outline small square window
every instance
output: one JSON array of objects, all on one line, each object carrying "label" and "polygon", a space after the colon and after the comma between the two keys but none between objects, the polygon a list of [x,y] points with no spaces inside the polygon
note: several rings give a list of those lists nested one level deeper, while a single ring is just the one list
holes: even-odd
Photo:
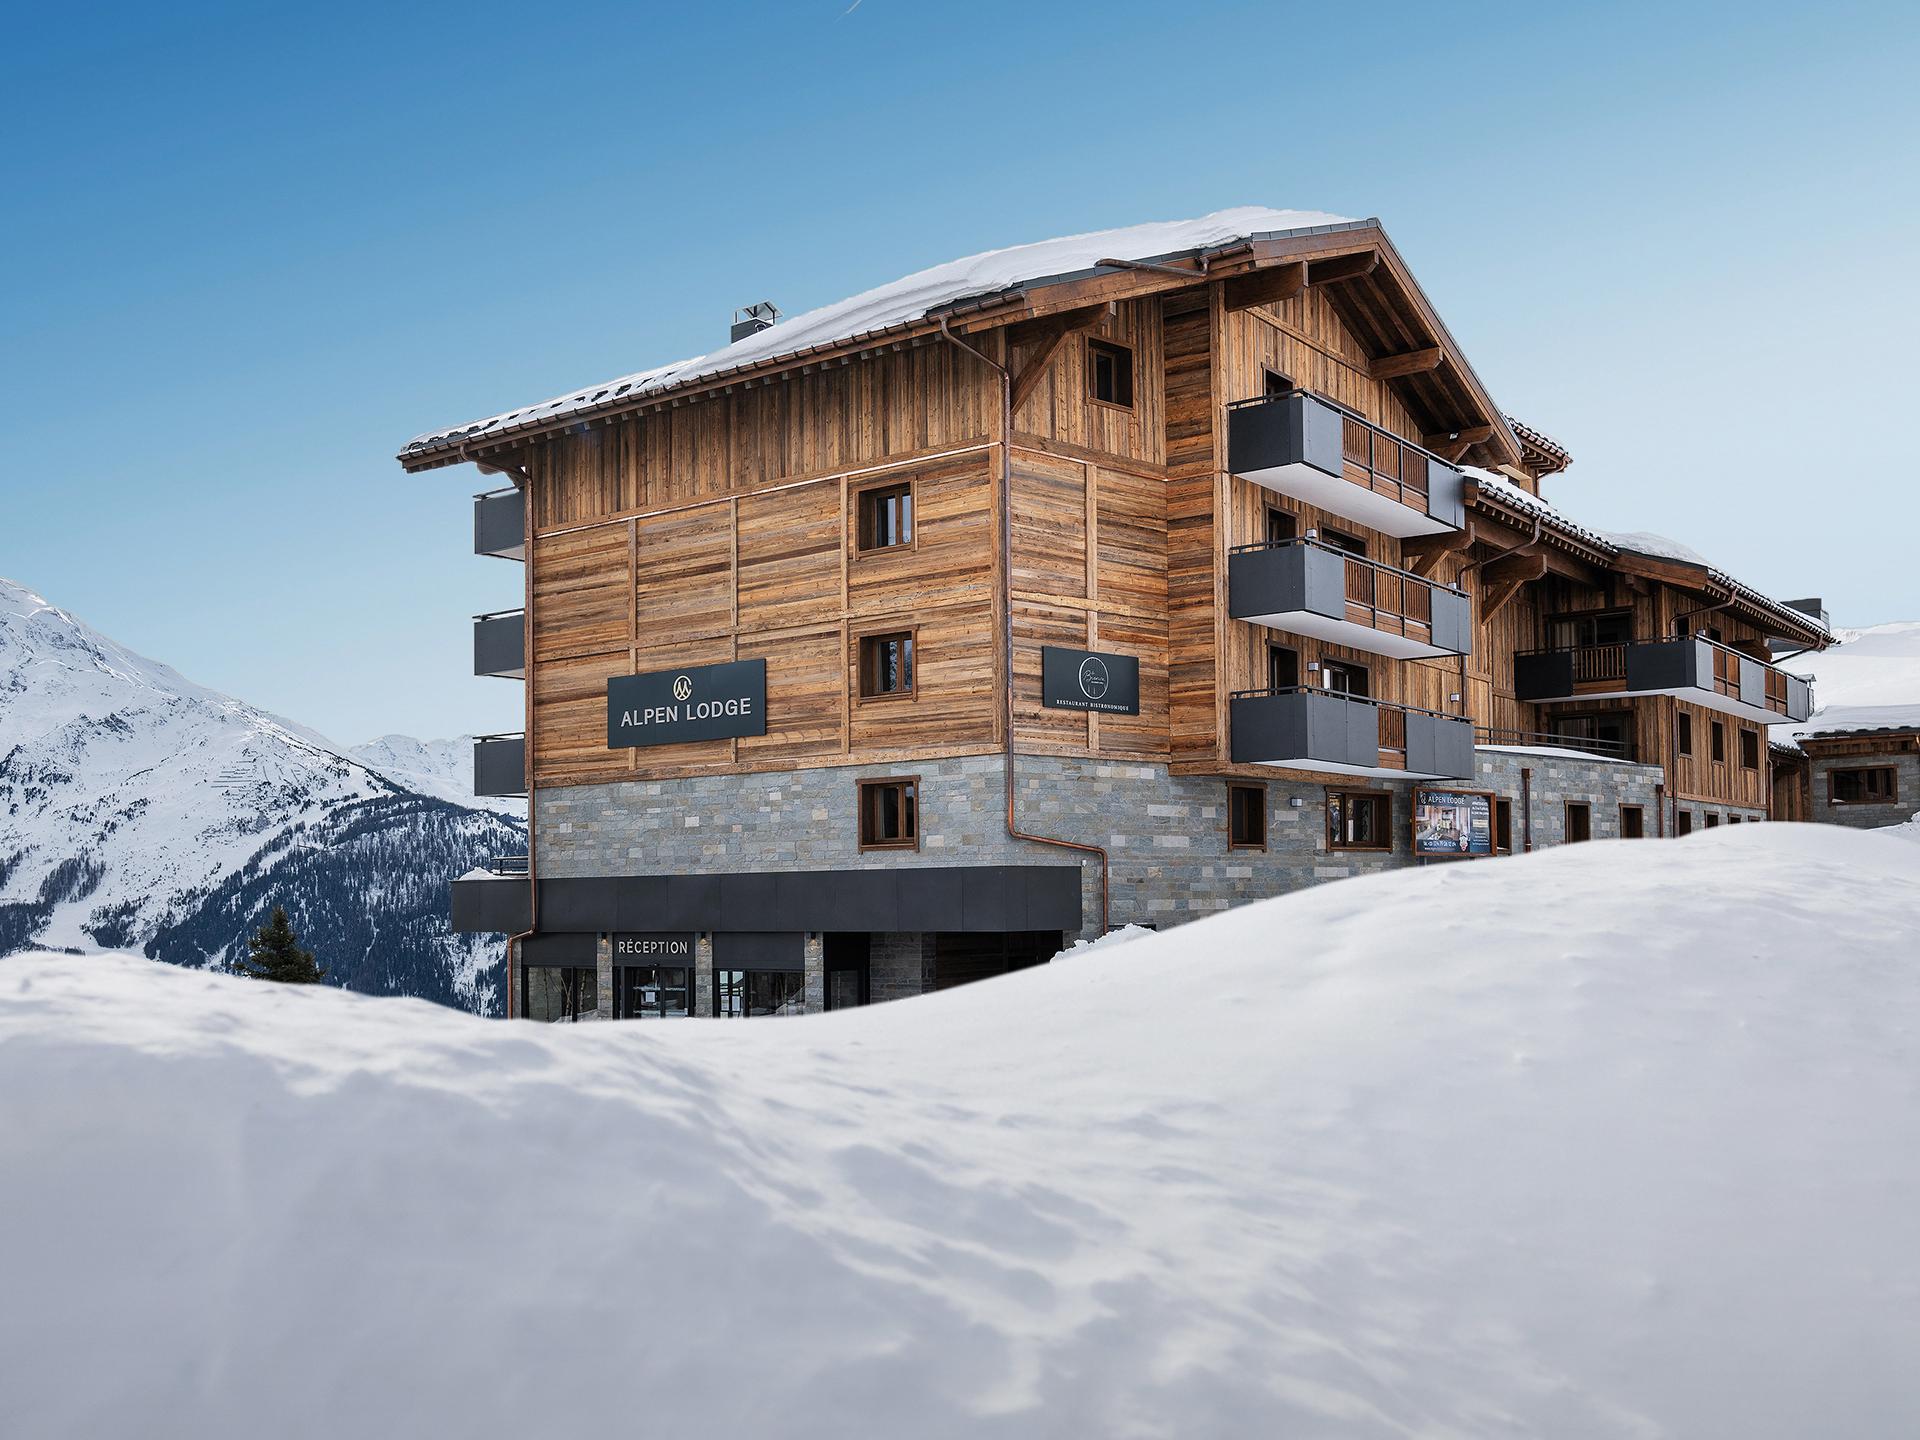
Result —
[{"label": "small square window", "polygon": [[1300,683],[1300,669],[1298,652],[1290,647],[1271,643],[1268,648],[1268,688],[1272,690],[1286,690],[1298,687]]},{"label": "small square window", "polygon": [[1291,379],[1278,371],[1269,368],[1264,371],[1264,396],[1268,398],[1281,396],[1293,392],[1297,387]]},{"label": "small square window", "polygon": [[860,693],[863,698],[903,697],[914,693],[914,636],[910,631],[867,636],[860,640]]},{"label": "small square window", "polygon": [[1134,400],[1133,352],[1128,347],[1100,340],[1090,340],[1088,346],[1088,369],[1089,393],[1092,400],[1131,409]]},{"label": "small square window", "polygon": [[913,508],[912,485],[908,483],[871,488],[858,494],[858,549],[863,552],[906,546],[912,544]]},{"label": "small square window", "polygon": [[1708,812],[1704,816],[1704,821],[1705,827],[1709,829],[1718,827],[1720,820],[1719,816],[1715,813]]},{"label": "small square window", "polygon": [[1247,785],[1235,784],[1229,786],[1229,847],[1236,849],[1265,849],[1267,788],[1263,785]]},{"label": "small square window", "polygon": [[1568,843],[1584,842],[1591,839],[1591,809],[1589,804],[1584,802],[1566,802],[1566,831],[1565,838]]},{"label": "small square window", "polygon": [[1740,736],[1741,762],[1743,768],[1757,770],[1760,764],[1759,751],[1759,737],[1757,732],[1749,729],[1741,729]]},{"label": "small square window", "polygon": [[1329,850],[1391,850],[1391,796],[1381,792],[1330,791],[1327,796],[1328,846]]},{"label": "small square window", "polygon": [[1277,545],[1294,540],[1299,534],[1298,517],[1292,512],[1277,506],[1269,506],[1266,510],[1265,538],[1268,545]]},{"label": "small square window", "polygon": [[877,780],[862,780],[857,785],[859,847],[863,849],[918,849],[917,777]]}]

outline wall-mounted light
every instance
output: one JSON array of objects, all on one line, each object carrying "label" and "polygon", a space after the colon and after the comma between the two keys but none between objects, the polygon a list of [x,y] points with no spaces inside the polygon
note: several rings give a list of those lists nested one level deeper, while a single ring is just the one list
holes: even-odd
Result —
[{"label": "wall-mounted light", "polygon": [[1449,702],[1458,703],[1462,698],[1460,692],[1451,692],[1448,696]]},{"label": "wall-mounted light", "polygon": [[1304,808],[1305,802],[1303,797],[1295,795],[1288,797],[1288,807],[1297,809]]},{"label": "wall-mounted light", "polygon": [[1316,660],[1314,661],[1309,661],[1306,668],[1309,673],[1318,672],[1320,669],[1320,662]]}]

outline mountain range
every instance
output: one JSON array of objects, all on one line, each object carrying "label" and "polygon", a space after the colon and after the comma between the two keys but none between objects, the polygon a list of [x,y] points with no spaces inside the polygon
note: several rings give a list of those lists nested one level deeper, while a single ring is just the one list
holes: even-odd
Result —
[{"label": "mountain range", "polygon": [[154,959],[187,966],[225,966],[245,952],[245,939],[279,903],[335,983],[364,993],[414,995],[487,1015],[502,1009],[503,941],[450,932],[447,884],[485,856],[525,851],[521,802],[476,801],[470,790],[470,747],[461,740],[427,741],[389,735],[360,747],[342,748],[309,729],[201,685],[118,644],[21,585],[0,579],[0,955],[31,947],[79,951],[137,949]]}]

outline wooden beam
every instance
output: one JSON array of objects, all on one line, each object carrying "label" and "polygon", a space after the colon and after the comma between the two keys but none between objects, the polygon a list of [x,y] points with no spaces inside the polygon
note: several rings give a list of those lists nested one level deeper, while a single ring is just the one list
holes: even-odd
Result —
[{"label": "wooden beam", "polygon": [[1535,544],[1530,544],[1511,551],[1488,563],[1483,570],[1483,581],[1488,584],[1501,584],[1514,580],[1522,582],[1539,579],[1546,573],[1547,555]]},{"label": "wooden beam", "polygon": [[1442,559],[1451,554],[1465,553],[1475,542],[1475,537],[1470,527],[1461,530],[1413,538],[1402,542],[1401,552],[1403,569],[1423,578],[1430,577]]},{"label": "wooden beam", "polygon": [[1443,447],[1451,448],[1458,447],[1461,454],[1475,446],[1492,440],[1496,430],[1490,423],[1462,428],[1456,431],[1434,433],[1424,436],[1422,445],[1436,453],[1444,453]]},{"label": "wooden beam", "polygon": [[1368,372],[1371,378],[1378,381],[1435,370],[1440,366],[1444,358],[1441,347],[1433,346],[1400,354],[1377,357],[1368,363]]},{"label": "wooden beam", "polygon": [[1223,284],[1222,293],[1225,308],[1229,311],[1237,311],[1292,299],[1304,290],[1308,282],[1308,267],[1305,261],[1295,261],[1227,279]]},{"label": "wooden beam", "polygon": [[1099,325],[1114,311],[1114,305],[1107,303],[1066,312],[1035,323],[1031,329],[1015,327],[1027,333],[1009,334],[1009,346],[1038,339],[1040,348],[1014,377],[1012,391],[1012,408],[1017,412],[1044,378],[1070,337]]},{"label": "wooden beam", "polygon": [[1372,273],[1379,263],[1378,250],[1370,250],[1310,262],[1309,283],[1316,285],[1340,282],[1364,277]]}]

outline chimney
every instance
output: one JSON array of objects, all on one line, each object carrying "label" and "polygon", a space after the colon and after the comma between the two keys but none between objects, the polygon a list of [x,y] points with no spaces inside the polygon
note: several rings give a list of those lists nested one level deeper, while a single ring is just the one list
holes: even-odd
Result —
[{"label": "chimney", "polygon": [[1821,598],[1805,598],[1782,602],[1786,608],[1800,612],[1816,619],[1824,626],[1830,628],[1828,613]]},{"label": "chimney", "polygon": [[771,327],[782,318],[781,313],[771,301],[764,301],[735,310],[729,341],[735,342]]}]

